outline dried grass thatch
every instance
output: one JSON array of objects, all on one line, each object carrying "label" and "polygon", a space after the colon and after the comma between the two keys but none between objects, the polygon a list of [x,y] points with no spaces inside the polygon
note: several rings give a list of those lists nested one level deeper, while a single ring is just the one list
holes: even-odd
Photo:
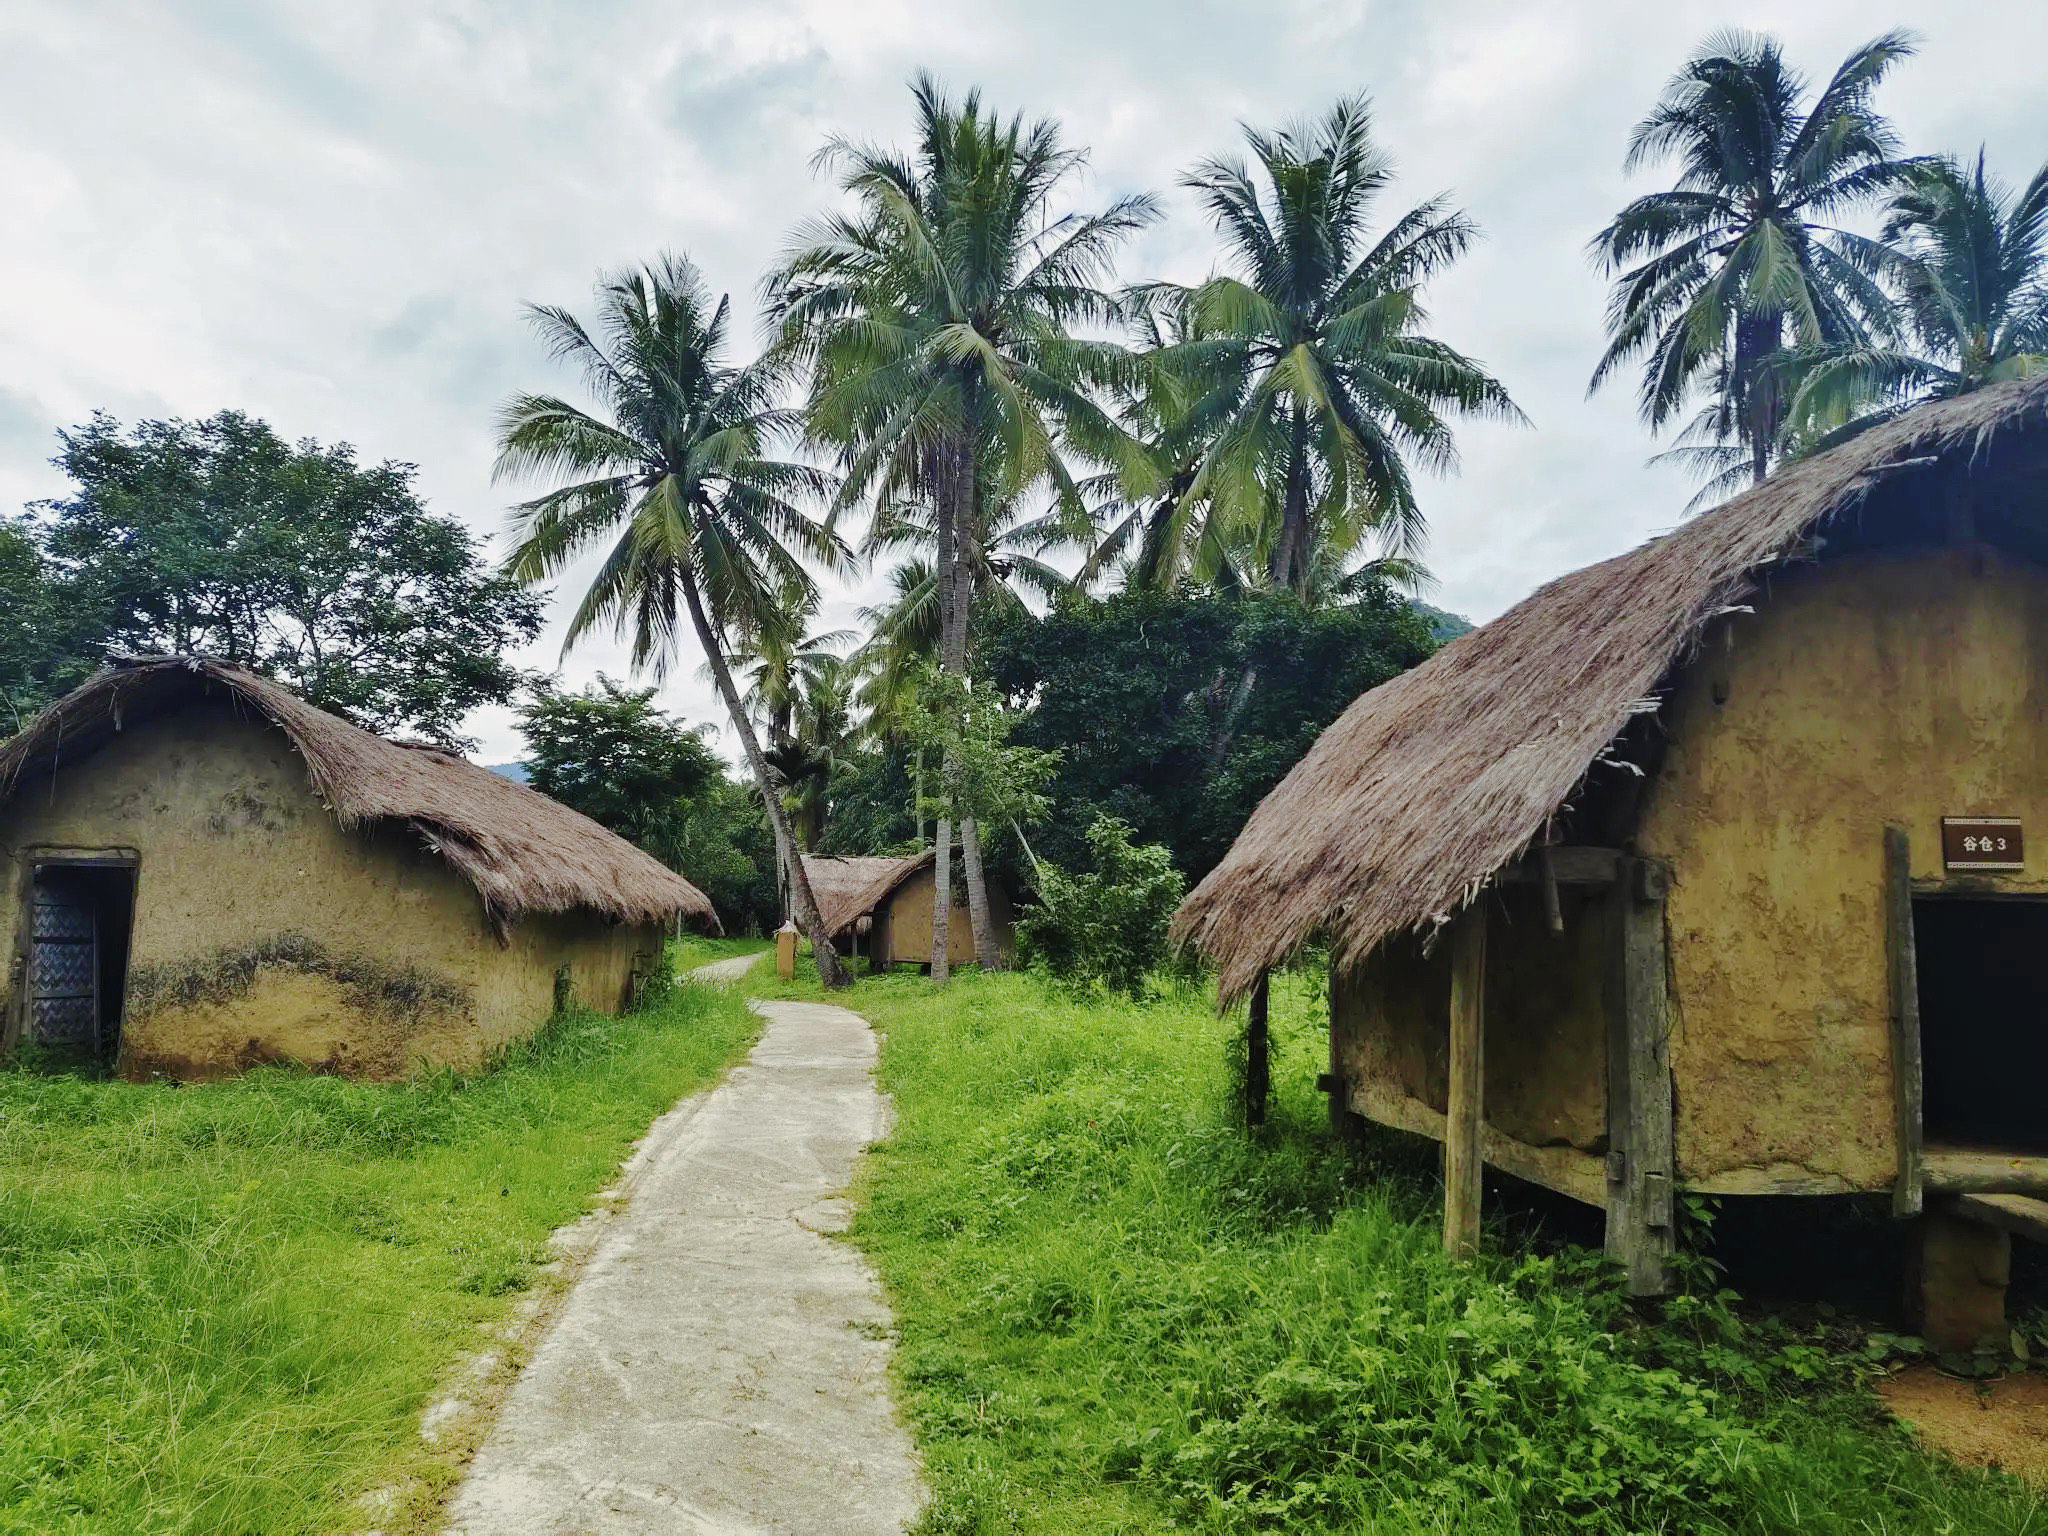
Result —
[{"label": "dried grass thatch", "polygon": [[838,856],[804,855],[804,867],[828,935],[837,937],[861,917],[872,912],[895,888],[933,862],[934,853],[930,851],[904,856]]},{"label": "dried grass thatch", "polygon": [[180,657],[119,661],[37,715],[0,750],[0,803],[11,797],[27,773],[72,762],[104,745],[122,726],[211,693],[227,696],[280,728],[305,761],[313,791],[345,827],[403,822],[475,887],[500,933],[526,914],[588,910],[628,923],[657,922],[683,916],[718,925],[711,903],[695,886],[625,840],[562,804],[449,752],[390,741],[311,705],[272,680],[208,657]]},{"label": "dried grass thatch", "polygon": [[1499,618],[1451,643],[1425,664],[1357,699],[1257,809],[1224,859],[1191,893],[1175,918],[1175,936],[1218,962],[1226,1002],[1320,932],[1341,964],[1355,962],[1388,935],[1447,917],[1533,842],[1629,720],[1656,707],[1656,693],[1711,618],[1740,599],[1759,570],[1797,553],[1819,524],[1857,506],[1906,461],[1938,456],[1947,470],[2048,419],[2048,378],[2003,385],[1917,408],[1831,452],[1785,469],[1765,483],[1629,553],[1554,580]]}]

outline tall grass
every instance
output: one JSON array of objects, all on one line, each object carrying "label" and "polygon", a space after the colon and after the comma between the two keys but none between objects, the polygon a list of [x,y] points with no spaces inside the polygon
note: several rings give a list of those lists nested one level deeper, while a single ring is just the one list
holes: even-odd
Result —
[{"label": "tall grass", "polygon": [[261,1534],[354,1528],[357,1497],[422,1463],[417,1417],[434,1388],[547,1259],[547,1235],[583,1210],[651,1119],[679,1096],[710,1081],[753,1035],[755,1023],[736,997],[687,985],[627,1019],[569,1014],[480,1074],[443,1073],[400,1085],[376,1085],[269,1069],[210,1086],[141,1085],[0,1069],[0,1531]]},{"label": "tall grass", "polygon": [[1093,1007],[1053,998],[1028,977],[968,974],[940,993],[914,975],[867,979],[847,998],[885,1033],[882,1074],[899,1116],[892,1138],[873,1152],[854,1237],[878,1264],[900,1317],[899,1380],[935,1490],[928,1532],[1334,1531],[1413,1532],[2027,1533],[2048,1531],[2037,1502],[2016,1484],[1931,1461],[1882,1418],[1862,1382],[1868,1362],[1787,1324],[1747,1315],[1710,1290],[1675,1303],[1662,1324],[1639,1320],[1598,1258],[1560,1243],[1493,1241],[1480,1263],[1455,1266],[1441,1255],[1435,1192],[1410,1151],[1391,1143],[1359,1157],[1331,1145],[1312,1083],[1325,1028],[1313,987],[1295,978],[1274,987],[1281,1090],[1271,1133],[1256,1146],[1232,1120],[1227,1045],[1232,1029],[1201,995]]}]

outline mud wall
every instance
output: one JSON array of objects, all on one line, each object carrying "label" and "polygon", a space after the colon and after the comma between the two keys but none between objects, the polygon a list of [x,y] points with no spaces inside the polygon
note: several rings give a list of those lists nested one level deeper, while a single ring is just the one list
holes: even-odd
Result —
[{"label": "mud wall", "polygon": [[[1882,839],[1888,821],[1908,827],[1916,880],[1941,881],[1939,822],[1943,815],[2017,815],[2048,838],[2048,714],[2041,689],[2048,676],[2048,573],[1984,547],[1868,555],[1778,573],[1754,601],[1756,614],[1719,620],[1664,710],[1671,741],[1645,798],[1638,850],[1667,861],[1674,873],[1667,914],[1674,1007],[1673,1044],[1679,1174],[1689,1182],[1732,1190],[1887,1188],[1895,1173]],[[2036,850],[2026,873],[1984,882],[2012,891],[2048,891],[2048,857]]]},{"label": "mud wall", "polygon": [[[1512,884],[1487,893],[1484,1118],[1502,1136],[1531,1147],[1568,1147],[1591,1153],[1605,1149],[1606,1011],[1603,958],[1611,941],[1604,896],[1567,885],[1559,891],[1566,927],[1561,935],[1550,930],[1537,886]],[[1447,939],[1429,950],[1413,935],[1392,938],[1355,970],[1332,975],[1333,1059],[1360,1112],[1390,1123],[1406,1125],[1398,1100],[1409,1100],[1441,1116],[1447,1104],[1450,965]]]},{"label": "mud wall", "polygon": [[595,913],[579,912],[561,914],[537,914],[516,925],[506,946],[492,940],[482,953],[477,994],[479,1042],[486,1052],[521,1036],[553,1012],[557,970],[568,966],[570,1004],[606,1013],[619,1013],[630,1001],[634,970],[649,969],[660,961],[665,934],[660,924],[638,925],[609,922]]},{"label": "mud wall", "polygon": [[[935,871],[926,867],[903,882],[878,907],[872,932],[876,936],[874,952],[881,964],[928,963],[931,957],[933,919],[936,903]],[[953,904],[948,930],[948,955],[953,965],[973,963],[976,957],[971,922],[963,882],[956,881],[952,892]],[[991,920],[996,930],[998,946],[1006,962],[1014,957],[1013,911],[1007,893],[993,882],[989,888]]]},{"label": "mud wall", "polygon": [[[119,1068],[129,1076],[208,1077],[280,1060],[373,1077],[399,1077],[421,1063],[468,1065],[549,1015],[557,956],[583,960],[593,999],[623,994],[631,959],[617,960],[620,939],[572,932],[573,922],[524,924],[506,950],[486,925],[476,891],[402,827],[344,831],[311,792],[303,763],[282,732],[223,701],[202,701],[153,719],[137,720],[89,757],[28,780],[0,814],[0,843],[10,871],[0,883],[0,925],[20,955],[31,862],[62,851],[130,850],[137,858],[134,922]],[[8,1018],[19,1017],[18,969],[6,980]]]}]

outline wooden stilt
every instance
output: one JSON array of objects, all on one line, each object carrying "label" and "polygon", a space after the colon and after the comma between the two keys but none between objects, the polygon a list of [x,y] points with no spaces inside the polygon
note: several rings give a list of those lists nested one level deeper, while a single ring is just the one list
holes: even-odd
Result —
[{"label": "wooden stilt", "polygon": [[1634,859],[1617,889],[1608,1058],[1609,1151],[1606,1252],[1624,1265],[1630,1296],[1664,1295],[1672,1288],[1671,1260],[1675,1250],[1674,1190],[1675,1154],[1664,921],[1667,876],[1661,864]]},{"label": "wooden stilt", "polygon": [[1457,1258],[1469,1257],[1478,1252],[1482,1182],[1481,1129],[1483,1122],[1483,1033],[1486,918],[1483,897],[1462,913],[1453,932],[1448,1099],[1445,1148],[1444,1241],[1446,1251]]},{"label": "wooden stilt", "polygon": [[1903,826],[1888,826],[1884,831],[1886,932],[1891,994],[1891,1033],[1897,1167],[1893,1193],[1893,1214],[1903,1218],[1920,1214],[1924,1206],[1925,1156],[1923,1142],[1923,1075],[1915,939],[1912,905],[1909,834]]},{"label": "wooden stilt", "polygon": [[1268,1018],[1269,996],[1269,972],[1261,971],[1251,991],[1248,1007],[1246,1046],[1247,1050],[1245,1085],[1245,1118],[1248,1126],[1257,1127],[1265,1122],[1270,1086],[1270,1063]]}]

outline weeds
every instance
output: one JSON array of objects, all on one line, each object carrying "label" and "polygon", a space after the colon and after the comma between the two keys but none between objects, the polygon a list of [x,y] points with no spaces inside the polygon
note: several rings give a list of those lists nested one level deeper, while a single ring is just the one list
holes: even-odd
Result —
[{"label": "weeds", "polygon": [[736,998],[685,986],[658,1007],[619,1020],[572,1012],[504,1053],[491,1070],[381,1085],[269,1068],[207,1085],[136,1084],[0,1069],[0,1532],[243,1533],[347,1528],[351,1500],[419,1465],[418,1414],[443,1375],[546,1260],[548,1234],[580,1213],[651,1119],[677,1097],[709,1080],[751,1036],[754,1024]]},{"label": "weeds", "polygon": [[1442,1256],[1435,1194],[1405,1142],[1348,1155],[1331,1142],[1312,1082],[1322,1054],[1319,976],[1275,977],[1276,1108],[1262,1142],[1236,1128],[1225,1044],[1232,1026],[1192,991],[1141,1006],[1076,1004],[1027,977],[968,974],[940,993],[910,975],[864,981],[851,1001],[884,1031],[883,1077],[899,1116],[893,1137],[873,1152],[854,1236],[879,1266],[899,1315],[897,1370],[935,1492],[926,1535],[1190,1530],[1480,1533],[1976,1533],[2040,1536],[2048,1522],[2018,1485],[1931,1461],[1882,1418],[1864,1385],[1873,1362],[1856,1341],[1745,1312],[1704,1263],[1661,1322],[1637,1313],[1602,1259],[1543,1235],[1458,1266]]}]

